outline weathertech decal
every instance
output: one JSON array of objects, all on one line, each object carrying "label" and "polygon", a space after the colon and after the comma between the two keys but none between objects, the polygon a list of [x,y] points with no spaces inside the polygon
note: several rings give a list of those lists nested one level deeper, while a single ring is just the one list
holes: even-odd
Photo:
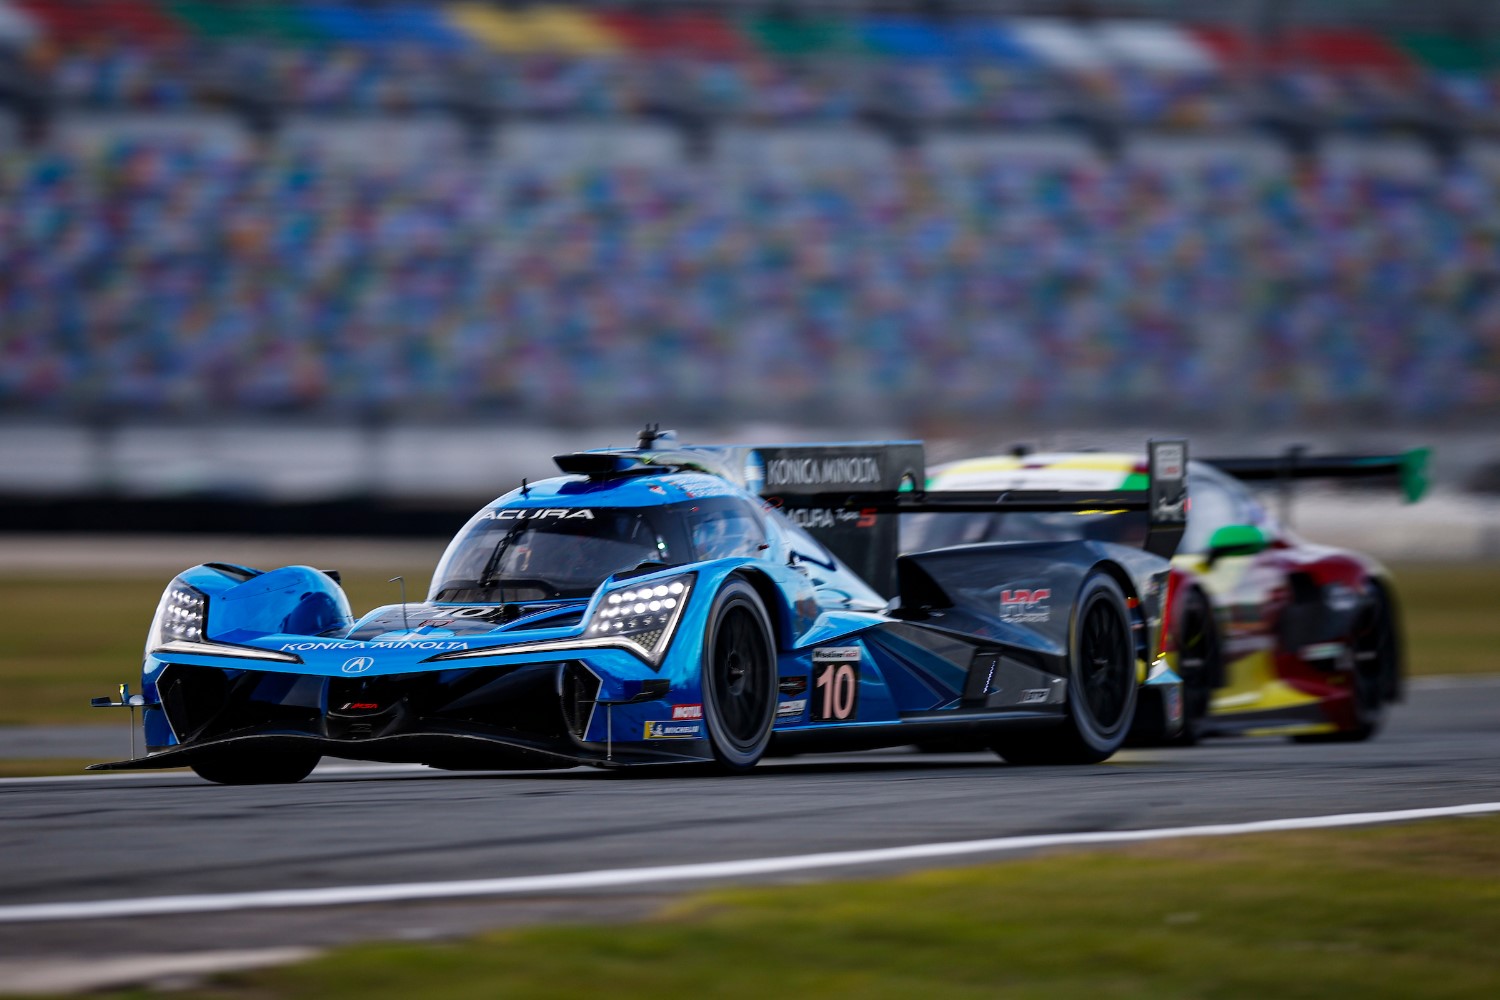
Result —
[{"label": "weathertech decal", "polygon": [[1021,589],[1004,589],[1001,594],[999,612],[1004,620],[1015,623],[1037,623],[1050,621],[1050,589],[1040,588],[1035,590]]},{"label": "weathertech decal", "polygon": [[685,722],[647,721],[644,727],[644,739],[648,740],[657,739],[693,739],[702,737],[702,722]]}]

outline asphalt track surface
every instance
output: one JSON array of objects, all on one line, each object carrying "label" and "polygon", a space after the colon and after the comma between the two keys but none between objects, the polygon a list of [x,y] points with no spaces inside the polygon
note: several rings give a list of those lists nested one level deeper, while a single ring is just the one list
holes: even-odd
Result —
[{"label": "asphalt track surface", "polygon": [[[1107,765],[1019,769],[982,754],[930,755],[890,752],[768,760],[746,777],[632,776],[597,771],[452,773],[409,768],[332,770],[291,786],[221,787],[182,773],[0,781],[0,906],[304,888],[439,882],[717,862],[1051,833],[1133,830],[1500,802],[1500,677],[1419,681],[1379,738],[1364,744],[1304,746],[1277,740],[1213,741],[1194,749],[1126,750]],[[0,924],[0,968],[9,963],[99,961],[108,956],[319,946],[366,939],[423,939],[541,920],[612,920],[646,913],[672,895],[705,883],[647,883],[612,889],[545,891],[507,897]],[[904,862],[761,877],[759,882],[864,877],[935,862]],[[967,864],[990,859],[970,855],[944,863]]]}]

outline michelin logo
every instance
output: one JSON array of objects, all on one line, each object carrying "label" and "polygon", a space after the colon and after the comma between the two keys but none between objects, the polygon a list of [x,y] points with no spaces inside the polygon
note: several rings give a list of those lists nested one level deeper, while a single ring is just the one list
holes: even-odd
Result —
[{"label": "michelin logo", "polygon": [[644,739],[648,740],[657,739],[693,739],[702,737],[702,722],[685,722],[647,721],[644,727]]}]

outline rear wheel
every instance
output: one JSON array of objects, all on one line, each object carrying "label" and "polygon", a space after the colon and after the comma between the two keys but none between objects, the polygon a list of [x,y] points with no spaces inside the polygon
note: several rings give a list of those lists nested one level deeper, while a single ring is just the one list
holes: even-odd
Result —
[{"label": "rear wheel", "polygon": [[1085,764],[1105,761],[1121,746],[1133,720],[1137,700],[1136,653],[1124,596],[1118,584],[1106,574],[1095,574],[1086,581],[1080,593],[1070,636],[1068,714],[1062,725],[1046,731],[1008,735],[992,744],[993,750],[1012,764]]},{"label": "rear wheel", "polygon": [[777,698],[777,669],[771,627],[763,604],[753,587],[738,578],[725,585],[716,597],[710,618],[702,675],[704,719],[714,759],[722,769],[735,772],[750,770],[764,754],[771,737]]},{"label": "rear wheel", "polygon": [[1218,632],[1211,605],[1203,591],[1195,588],[1189,591],[1183,613],[1182,631],[1178,638],[1178,670],[1183,682],[1184,719],[1181,732],[1167,742],[1177,745],[1194,745],[1203,734],[1209,712],[1213,683],[1218,670],[1220,652]]},{"label": "rear wheel", "polygon": [[260,755],[250,758],[239,758],[205,761],[190,765],[193,771],[209,782],[230,785],[244,785],[296,783],[309,775],[321,759],[318,754],[291,752]]}]

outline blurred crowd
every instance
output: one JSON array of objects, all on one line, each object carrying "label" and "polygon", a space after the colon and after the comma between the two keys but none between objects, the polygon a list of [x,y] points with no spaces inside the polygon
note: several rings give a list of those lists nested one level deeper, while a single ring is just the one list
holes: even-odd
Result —
[{"label": "blurred crowd", "polygon": [[1337,417],[1442,420],[1500,411],[1500,168],[1467,163],[1406,175],[1314,162],[1277,170],[1234,159],[1195,165],[1043,164],[996,157],[936,166],[920,149],[857,163],[772,170],[730,157],[614,167],[526,163],[491,155],[403,165],[338,157],[286,142],[231,148],[182,136],[7,149],[0,157],[0,410],[76,415],[90,412],[510,415],[555,421],[668,413],[671,418],[752,417],[965,419],[1187,415],[1269,421]]},{"label": "blurred crowd", "polygon": [[[793,2],[774,5],[629,5],[574,2],[508,3],[438,0],[0,0],[0,104],[9,90],[32,111],[237,109],[269,128],[279,114],[436,111],[470,120],[511,116],[580,117],[659,115],[694,123],[889,120],[909,128],[1057,124],[1104,128],[1211,129],[1250,123],[1309,128],[1421,128],[1492,132],[1500,128],[1500,57],[1478,0],[1470,0],[1469,22],[1435,19],[1424,28],[1420,9],[1393,25],[1244,22],[1236,11],[1181,2],[1176,11],[1190,22],[1100,17],[992,17],[974,4],[941,16],[914,2],[839,9]],[[1270,6],[1295,14],[1293,3]]]},{"label": "blurred crowd", "polygon": [[582,117],[664,115],[681,118],[779,123],[895,118],[923,127],[1100,123],[1193,130],[1286,120],[1321,127],[1368,128],[1425,124],[1487,132],[1500,131],[1500,72],[1486,69],[1436,71],[1414,64],[1402,73],[1304,63],[1262,66],[1252,73],[1231,71],[1222,65],[1185,66],[1115,63],[1084,67],[973,58],[903,59],[846,55],[733,59],[694,53],[589,55],[526,52],[502,58],[480,49],[444,50],[423,45],[302,47],[217,42],[164,45],[97,44],[62,52],[46,68],[51,95],[62,109],[165,110],[250,105],[265,112],[447,112],[462,116]]}]

